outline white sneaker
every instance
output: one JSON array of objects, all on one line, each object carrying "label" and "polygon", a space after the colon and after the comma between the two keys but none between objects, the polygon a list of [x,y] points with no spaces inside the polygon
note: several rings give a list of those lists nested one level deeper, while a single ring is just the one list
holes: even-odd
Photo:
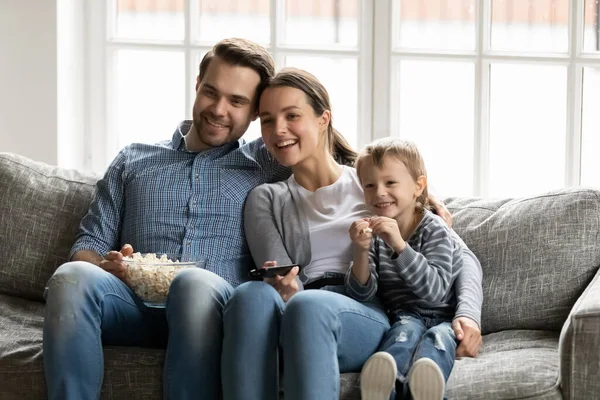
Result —
[{"label": "white sneaker", "polygon": [[416,361],[410,369],[408,378],[409,388],[413,398],[413,400],[442,400],[445,392],[445,380],[442,372],[438,365],[432,360],[428,358],[421,358]]},{"label": "white sneaker", "polygon": [[391,393],[395,386],[397,371],[396,363],[393,357],[387,352],[377,352],[370,357],[364,365],[361,372],[360,379],[361,396],[362,400],[389,400]]}]

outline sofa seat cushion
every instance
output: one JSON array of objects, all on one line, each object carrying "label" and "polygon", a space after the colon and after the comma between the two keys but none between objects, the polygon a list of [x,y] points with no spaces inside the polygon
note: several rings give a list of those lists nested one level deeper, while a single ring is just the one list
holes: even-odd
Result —
[{"label": "sofa seat cushion", "polygon": [[[516,330],[484,335],[484,346],[478,358],[458,360],[448,383],[448,399],[508,399],[515,398],[562,399],[558,386],[558,333],[545,331],[530,331]],[[42,355],[42,333],[44,309],[43,303],[0,294],[0,381],[2,385],[2,399],[36,400],[46,397]],[[105,374],[102,390],[102,399],[118,399],[129,400],[162,398],[162,370],[164,359],[164,350],[158,349],[104,346]],[[359,373],[348,373],[341,376],[341,400],[360,400]]]},{"label": "sofa seat cushion", "polygon": [[512,330],[490,334],[483,337],[484,345],[481,352],[477,358],[464,358],[457,361],[448,382],[447,394],[450,399],[562,399],[559,384],[559,364],[558,347],[559,333],[550,331]]},{"label": "sofa seat cushion", "polygon": [[[1,399],[37,400],[46,398],[46,390],[42,354],[42,335],[44,308],[43,303],[0,294],[0,365]],[[101,399],[120,399],[125,400],[162,399],[162,370],[164,359],[164,349],[156,349],[110,346],[104,346],[105,374]]]}]

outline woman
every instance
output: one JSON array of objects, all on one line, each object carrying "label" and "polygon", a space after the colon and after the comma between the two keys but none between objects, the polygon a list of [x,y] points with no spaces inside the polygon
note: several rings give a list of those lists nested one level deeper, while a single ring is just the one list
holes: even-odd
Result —
[{"label": "woman", "polygon": [[[345,295],[344,278],[353,256],[348,230],[352,222],[368,215],[359,181],[354,170],[346,165],[353,163],[356,154],[331,124],[331,108],[326,90],[313,75],[299,69],[284,69],[271,80],[261,95],[259,111],[263,141],[280,164],[291,167],[293,174],[287,181],[259,186],[248,197],[244,215],[247,240],[256,266],[299,264],[302,269],[294,268],[286,276],[245,283],[237,288],[224,309],[224,337],[222,363],[223,399],[278,399],[278,347],[283,349],[285,399],[339,399],[339,372],[360,371],[363,364],[376,350],[384,334],[390,327],[387,315],[377,300],[369,303],[360,303]],[[478,322],[481,305],[480,298],[471,296],[481,285],[480,267],[475,260],[466,260],[467,266],[457,289],[459,296],[457,316],[467,317]]]}]

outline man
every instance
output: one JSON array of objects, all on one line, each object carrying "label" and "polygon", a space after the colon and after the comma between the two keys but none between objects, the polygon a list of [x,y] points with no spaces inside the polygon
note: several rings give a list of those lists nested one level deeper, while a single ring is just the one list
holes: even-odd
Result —
[{"label": "man", "polygon": [[[97,185],[97,191],[70,255],[71,261],[59,267],[48,283],[45,295],[47,304],[43,338],[44,364],[49,399],[96,399],[100,396],[103,374],[103,345],[166,347],[163,381],[164,399],[214,399],[218,397],[222,331],[222,309],[235,287],[247,279],[248,270],[253,263],[244,238],[242,214],[244,201],[249,191],[259,184],[288,178],[290,172],[273,162],[261,139],[247,144],[240,138],[257,115],[258,95],[262,86],[274,73],[274,60],[263,47],[244,39],[227,39],[217,43],[200,64],[192,121],[184,121],[177,128],[171,140],[154,145],[133,144],[122,149]],[[126,268],[122,258],[134,252],[179,253],[185,256],[202,256],[207,258],[207,269],[187,269],[178,274],[172,283],[165,308],[147,308],[121,280]]]}]

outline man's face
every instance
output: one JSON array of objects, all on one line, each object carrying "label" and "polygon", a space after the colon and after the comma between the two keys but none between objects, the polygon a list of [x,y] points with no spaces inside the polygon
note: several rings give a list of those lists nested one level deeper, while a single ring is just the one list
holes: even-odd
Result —
[{"label": "man's face", "polygon": [[256,111],[253,107],[257,88],[260,82],[260,75],[249,67],[235,66],[229,64],[218,57],[213,57],[203,78],[196,86],[196,98],[193,109],[193,120],[201,146],[205,149],[216,147],[238,140],[246,131],[252,120],[256,119]]}]

